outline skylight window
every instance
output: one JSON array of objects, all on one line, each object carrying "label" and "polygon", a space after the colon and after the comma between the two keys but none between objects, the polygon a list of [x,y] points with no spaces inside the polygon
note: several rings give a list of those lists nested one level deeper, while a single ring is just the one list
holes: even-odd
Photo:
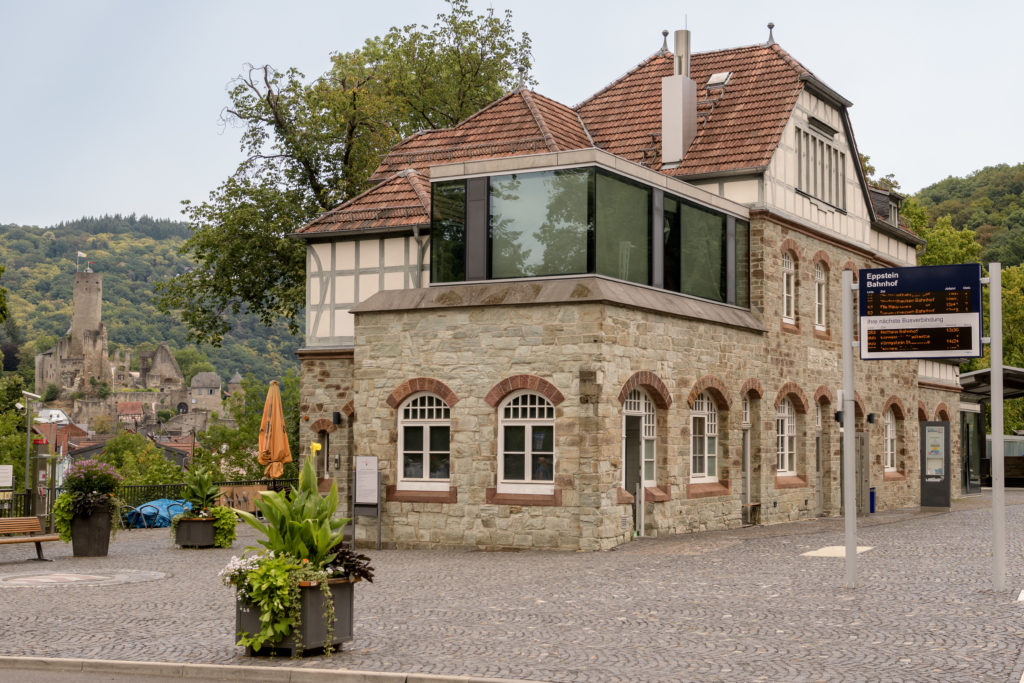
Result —
[{"label": "skylight window", "polygon": [[715,73],[710,76],[706,85],[706,89],[724,89],[731,78],[732,72],[727,71],[725,72],[721,72]]}]

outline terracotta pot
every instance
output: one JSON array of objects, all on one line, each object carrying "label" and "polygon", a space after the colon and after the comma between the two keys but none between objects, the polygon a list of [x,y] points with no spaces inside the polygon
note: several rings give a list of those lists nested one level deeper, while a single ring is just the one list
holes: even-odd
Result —
[{"label": "terracotta pot", "polygon": [[90,515],[86,517],[75,515],[71,522],[71,530],[73,555],[77,557],[85,557],[106,556],[108,553],[111,525],[109,506],[104,504],[95,508]]},{"label": "terracotta pot", "polygon": [[[290,653],[299,645],[305,654],[322,653],[327,635],[327,624],[324,614],[324,596],[319,585],[304,582],[300,584],[301,598],[300,608],[301,622],[298,632],[294,631],[287,637],[272,644],[267,643],[258,651],[247,648],[248,655],[269,655]],[[353,639],[354,580],[346,579],[330,579],[328,583],[334,606],[334,621],[331,645],[336,647]],[[253,634],[260,629],[260,608],[236,599],[236,633],[243,631]]]},{"label": "terracotta pot", "polygon": [[182,518],[178,520],[175,530],[175,543],[181,547],[202,548],[215,547],[215,537],[214,518]]}]

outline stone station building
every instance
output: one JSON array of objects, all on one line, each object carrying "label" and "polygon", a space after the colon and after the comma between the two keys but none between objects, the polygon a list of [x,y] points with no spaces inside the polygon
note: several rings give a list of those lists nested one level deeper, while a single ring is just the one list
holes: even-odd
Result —
[{"label": "stone station building", "polygon": [[[666,46],[594,96],[572,108],[520,87],[452,128],[418,133],[394,147],[371,178],[378,184],[297,230],[307,245],[307,326],[302,358],[301,447],[321,440],[320,476],[337,478],[344,502],[350,500],[353,455],[377,456],[383,486],[381,511],[384,543],[404,547],[609,549],[640,535],[661,535],[841,514],[840,433],[833,417],[841,384],[841,271],[914,265],[920,239],[899,224],[899,196],[869,187],[860,167],[845,100],[774,43],[689,55],[689,33],[676,32],[674,53]],[[919,420],[958,421],[958,369],[941,361],[856,362],[858,472],[865,489],[875,487],[880,510],[920,505]],[[953,492],[959,492],[958,430],[953,424]],[[376,535],[368,519],[359,520],[357,539]]]}]

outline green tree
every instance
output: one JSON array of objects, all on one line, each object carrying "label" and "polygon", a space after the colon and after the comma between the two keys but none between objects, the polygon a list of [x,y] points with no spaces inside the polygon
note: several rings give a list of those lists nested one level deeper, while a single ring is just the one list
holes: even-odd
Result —
[{"label": "green tree", "polygon": [[965,263],[979,263],[981,247],[973,230],[959,230],[953,227],[949,216],[945,216],[937,221],[934,227],[925,230],[923,237],[928,241],[918,258],[919,265],[939,265]]},{"label": "green tree", "polygon": [[176,464],[166,458],[162,449],[140,434],[126,433],[117,436],[106,442],[103,451],[97,459],[110,464],[124,477],[124,485],[152,485],[181,483],[182,473]]},{"label": "green tree", "polygon": [[216,369],[210,361],[206,354],[201,351],[193,344],[172,353],[183,374],[185,385],[189,386],[193,377],[200,372],[216,372]]},{"label": "green tree", "polygon": [[[7,299],[7,293],[6,288],[0,287],[0,323],[6,320],[8,316]],[[2,278],[5,268],[0,265],[0,278]]]},{"label": "green tree", "polygon": [[421,129],[454,125],[516,85],[519,71],[530,67],[530,38],[524,33],[516,39],[509,11],[501,19],[491,10],[477,16],[468,9],[468,0],[449,0],[449,13],[439,15],[433,27],[410,25],[392,28],[385,36],[369,38],[359,50],[333,55],[330,71],[310,82],[294,68],[281,73],[269,66],[253,67],[234,81],[224,121],[243,128],[241,147],[246,156],[233,175],[212,192],[205,203],[184,202],[193,232],[181,251],[198,265],[157,285],[159,310],[179,313],[194,339],[219,344],[241,312],[253,313],[266,326],[282,318],[295,334],[304,304],[304,245],[287,236],[317,215],[364,190],[371,173],[387,150],[403,137]]}]

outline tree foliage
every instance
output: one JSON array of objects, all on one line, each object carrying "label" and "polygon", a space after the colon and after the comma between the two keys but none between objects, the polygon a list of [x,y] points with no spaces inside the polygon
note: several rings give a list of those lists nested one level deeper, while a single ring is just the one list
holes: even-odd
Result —
[{"label": "tree foliage", "polygon": [[369,38],[359,50],[332,55],[330,70],[310,82],[294,68],[281,72],[270,66],[252,67],[235,79],[223,117],[225,123],[242,127],[241,147],[245,157],[233,174],[200,203],[184,202],[193,232],[181,249],[198,267],[165,280],[158,288],[160,310],[178,312],[194,339],[219,344],[240,313],[251,312],[265,325],[283,319],[295,334],[304,304],[304,245],[287,236],[321,213],[366,189],[368,179],[389,147],[416,130],[454,125],[516,85],[519,71],[530,67],[530,39],[525,33],[516,38],[509,11],[499,18],[492,9],[478,16],[469,11],[467,0],[449,0],[449,12],[438,16],[433,27],[410,25],[392,28],[385,36]]},{"label": "tree foliage", "polygon": [[924,229],[923,236],[928,242],[920,254],[918,260],[919,265],[936,265],[970,263],[978,263],[981,255],[981,248],[973,231],[969,230],[957,230],[952,225],[948,216],[938,220],[934,227]]}]

